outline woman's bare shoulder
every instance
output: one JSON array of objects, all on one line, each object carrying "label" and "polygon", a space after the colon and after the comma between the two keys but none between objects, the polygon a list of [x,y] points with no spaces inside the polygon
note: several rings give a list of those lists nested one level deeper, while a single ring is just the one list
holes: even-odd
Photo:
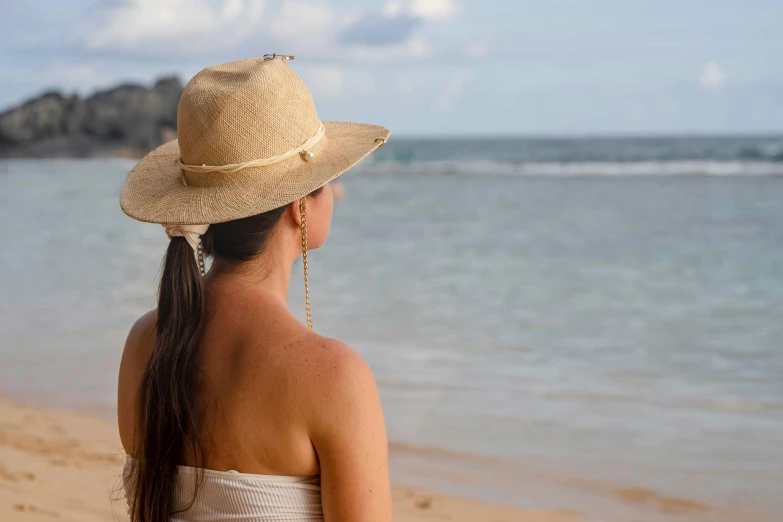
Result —
[{"label": "woman's bare shoulder", "polygon": [[118,378],[118,407],[117,411],[119,427],[122,444],[126,451],[130,453],[133,447],[133,423],[137,390],[150,355],[154,347],[156,322],[157,315],[156,310],[152,310],[138,319],[130,329],[123,351]]},{"label": "woman's bare shoulder", "polygon": [[126,348],[129,344],[135,346],[140,343],[145,344],[150,343],[150,341],[154,342],[155,331],[157,318],[157,309],[154,309],[139,317],[132,326],[129,332],[126,343]]},{"label": "woman's bare shoulder", "polygon": [[380,407],[377,385],[370,366],[359,352],[341,341],[316,335],[312,335],[304,341],[302,353],[306,354],[306,363],[302,368],[302,378],[306,379],[309,398],[308,402],[312,407],[309,417],[313,422],[312,428],[316,433],[324,430],[329,432],[329,425],[345,416],[353,418],[375,416]]},{"label": "woman's bare shoulder", "polygon": [[350,346],[338,340],[314,334],[300,341],[302,349],[301,353],[306,357],[306,373],[315,387],[322,388],[344,387],[356,384],[361,381],[374,380],[370,366],[361,354]]},{"label": "woman's bare shoulder", "polygon": [[156,332],[157,310],[151,310],[140,317],[132,326],[127,336],[123,352],[121,363],[121,369],[125,366],[142,364],[146,365],[146,361],[150,355],[154,347]]}]

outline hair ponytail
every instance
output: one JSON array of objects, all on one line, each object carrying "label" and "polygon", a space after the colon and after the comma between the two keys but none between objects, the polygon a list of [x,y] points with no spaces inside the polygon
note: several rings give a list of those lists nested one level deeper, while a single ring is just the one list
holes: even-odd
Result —
[{"label": "hair ponytail", "polygon": [[[133,451],[135,455],[128,479],[131,522],[169,522],[171,516],[187,509],[188,505],[178,505],[177,467],[188,455],[200,469],[203,460],[197,399],[199,394],[197,377],[198,345],[203,327],[204,299],[201,275],[193,250],[184,237],[171,238],[164,260],[159,290],[155,344],[141,381],[136,406],[136,434]],[[283,206],[264,213],[237,220],[210,225],[208,231],[202,236],[203,254],[239,263],[248,261],[259,255],[287,207]],[[316,197],[322,192],[320,187],[310,195]]]},{"label": "hair ponytail", "polygon": [[163,261],[163,270],[159,287],[155,344],[141,381],[136,406],[136,425],[137,433],[134,451],[136,457],[131,474],[133,495],[130,512],[132,522],[168,522],[171,515],[188,507],[176,505],[177,493],[176,485],[177,468],[186,453],[193,456],[198,462],[201,458],[200,433],[197,412],[197,350],[203,322],[204,302],[201,275],[191,247],[183,237],[173,237],[170,242]]}]

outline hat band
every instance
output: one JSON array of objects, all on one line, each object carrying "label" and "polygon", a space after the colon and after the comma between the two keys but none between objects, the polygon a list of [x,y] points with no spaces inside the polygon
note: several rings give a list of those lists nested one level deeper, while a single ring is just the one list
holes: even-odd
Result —
[{"label": "hat band", "polygon": [[[269,166],[286,160],[292,157],[307,151],[314,146],[321,140],[325,133],[325,128],[322,122],[319,122],[319,127],[315,134],[301,145],[282,154],[271,157],[252,160],[247,162],[223,165],[217,166],[189,164],[183,163],[181,157],[175,160],[175,164],[179,166],[183,184],[187,185],[184,175],[185,171],[200,173],[209,172],[234,173],[247,168]],[[306,159],[312,157],[312,152]]]}]

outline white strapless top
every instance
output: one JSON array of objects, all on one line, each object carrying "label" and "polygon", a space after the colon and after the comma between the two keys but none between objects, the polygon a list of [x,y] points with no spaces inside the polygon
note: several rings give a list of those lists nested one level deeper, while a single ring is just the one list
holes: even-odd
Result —
[{"label": "white strapless top", "polygon": [[[190,508],[173,516],[170,522],[253,522],[276,521],[323,522],[320,488],[320,476],[302,477],[248,474],[235,471],[220,471],[183,466],[179,466],[178,479],[178,505],[187,506],[193,498],[193,492],[199,471],[203,471],[203,479],[194,502]],[[127,454],[123,475],[127,479],[133,457]],[[126,498],[131,498],[131,493],[126,479],[125,484]]]}]

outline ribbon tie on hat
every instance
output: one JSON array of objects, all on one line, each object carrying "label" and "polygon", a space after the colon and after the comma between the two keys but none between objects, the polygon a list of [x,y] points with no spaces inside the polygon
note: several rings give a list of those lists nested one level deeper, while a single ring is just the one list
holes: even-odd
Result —
[{"label": "ribbon tie on hat", "polygon": [[201,241],[201,237],[208,229],[210,224],[195,225],[163,224],[162,226],[165,228],[167,236],[171,239],[174,237],[184,237],[195,252],[198,248]]}]

